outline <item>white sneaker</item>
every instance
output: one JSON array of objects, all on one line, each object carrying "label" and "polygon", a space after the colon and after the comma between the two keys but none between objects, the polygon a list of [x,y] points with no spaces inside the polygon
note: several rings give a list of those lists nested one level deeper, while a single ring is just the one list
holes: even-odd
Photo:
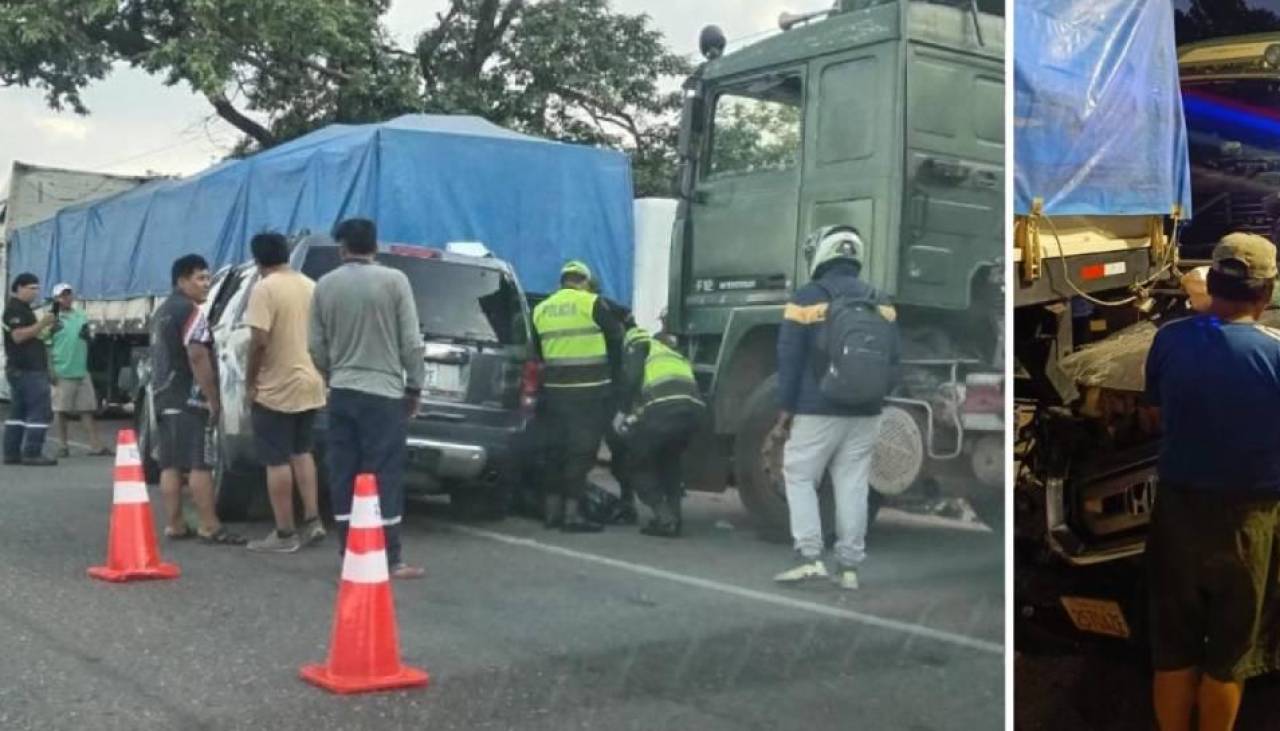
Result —
[{"label": "white sneaker", "polygon": [[841,589],[853,591],[859,589],[859,583],[857,571],[851,567],[840,567],[833,578],[835,582]]},{"label": "white sneaker", "polygon": [[793,568],[778,574],[774,577],[774,581],[780,583],[796,583],[808,580],[829,578],[829,573],[824,563],[819,559],[813,559],[800,564]]}]

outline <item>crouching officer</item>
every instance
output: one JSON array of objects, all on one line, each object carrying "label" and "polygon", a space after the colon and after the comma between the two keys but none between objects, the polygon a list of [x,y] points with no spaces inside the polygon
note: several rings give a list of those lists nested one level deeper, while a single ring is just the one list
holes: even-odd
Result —
[{"label": "crouching officer", "polygon": [[560,527],[567,532],[599,532],[604,526],[586,518],[582,511],[589,470],[594,466],[615,398],[614,386],[621,357],[622,327],[616,316],[590,288],[591,270],[581,261],[568,261],[561,270],[560,289],[534,309],[533,322],[544,367],[542,411],[539,421],[545,447],[546,465],[544,493],[546,527]]},{"label": "crouching officer", "polygon": [[681,503],[682,495],[681,458],[703,415],[704,408],[690,363],[674,350],[639,327],[633,327],[626,333],[621,411],[615,421],[626,442],[625,468],[630,475],[630,481],[641,498],[652,510],[655,517],[640,531],[646,535],[677,538],[682,530]]}]

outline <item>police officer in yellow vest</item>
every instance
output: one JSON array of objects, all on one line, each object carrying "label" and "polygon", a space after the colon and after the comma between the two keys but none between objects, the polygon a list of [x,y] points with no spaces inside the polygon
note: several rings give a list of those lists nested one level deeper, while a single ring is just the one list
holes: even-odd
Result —
[{"label": "police officer in yellow vest", "polygon": [[654,518],[640,531],[646,535],[677,538],[682,530],[681,501],[683,492],[680,465],[682,456],[703,415],[704,406],[690,363],[677,352],[639,327],[633,327],[625,334],[622,400],[615,426],[624,436],[627,448],[626,468],[630,473],[631,482],[642,501],[652,509]]},{"label": "police officer in yellow vest", "polygon": [[604,526],[586,518],[581,509],[589,472],[594,465],[617,396],[615,392],[621,355],[622,328],[616,316],[590,288],[591,271],[582,261],[568,261],[561,270],[561,288],[533,310],[534,327],[544,365],[544,375],[539,429],[545,430],[546,472],[544,479],[545,521],[548,528],[560,527],[567,532],[598,532]]}]

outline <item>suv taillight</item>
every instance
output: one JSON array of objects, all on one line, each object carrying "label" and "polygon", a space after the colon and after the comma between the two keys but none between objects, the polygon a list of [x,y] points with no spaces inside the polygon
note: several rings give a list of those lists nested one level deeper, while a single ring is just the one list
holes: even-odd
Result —
[{"label": "suv taillight", "polygon": [[542,362],[535,360],[525,361],[522,371],[520,394],[520,403],[521,409],[527,412],[533,412],[537,404],[537,397],[541,386],[542,372]]},{"label": "suv taillight", "polygon": [[962,412],[966,414],[1002,414],[1004,407],[1004,395],[1003,391],[1004,379],[1002,374],[976,373],[967,375],[965,381],[965,396]]}]

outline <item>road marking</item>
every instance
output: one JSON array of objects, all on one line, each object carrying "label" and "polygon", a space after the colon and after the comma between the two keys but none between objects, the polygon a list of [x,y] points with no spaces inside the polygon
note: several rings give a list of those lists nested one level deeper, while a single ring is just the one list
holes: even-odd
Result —
[{"label": "road marking", "polygon": [[615,568],[638,574],[787,608],[805,611],[815,614],[924,638],[996,655],[1004,655],[1004,645],[959,634],[840,608],[682,574],[654,567],[611,558],[493,531],[455,524],[448,527],[453,530],[477,537]]}]

